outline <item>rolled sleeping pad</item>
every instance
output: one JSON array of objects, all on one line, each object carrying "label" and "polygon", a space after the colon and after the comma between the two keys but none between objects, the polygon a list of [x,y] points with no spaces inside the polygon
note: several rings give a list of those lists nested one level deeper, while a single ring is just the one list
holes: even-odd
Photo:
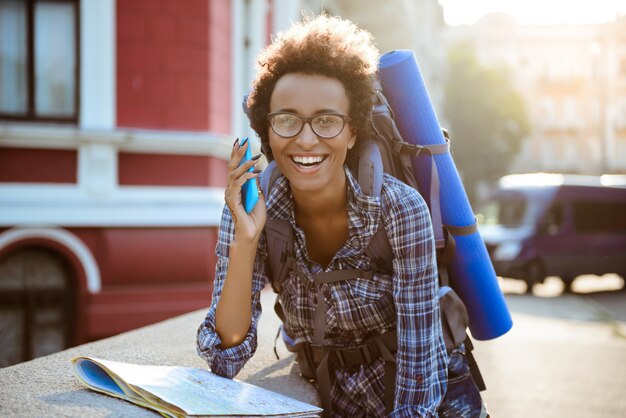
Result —
[{"label": "rolled sleeping pad", "polygon": [[[465,235],[454,235],[456,247],[449,269],[450,283],[465,303],[469,314],[469,326],[473,337],[480,340],[493,339],[507,332],[512,326],[512,320],[485,245],[478,231]],[[431,102],[414,53],[408,50],[396,50],[385,54],[381,57],[379,65],[379,75],[383,90],[395,115],[395,119],[398,129],[405,141],[419,146],[445,144],[445,139]],[[455,227],[466,227],[474,225],[475,218],[451,154],[447,153],[432,155],[437,167],[440,184],[440,199],[441,215],[443,224]],[[431,165],[431,158],[420,156],[412,159],[414,171],[422,191],[430,191]]]}]

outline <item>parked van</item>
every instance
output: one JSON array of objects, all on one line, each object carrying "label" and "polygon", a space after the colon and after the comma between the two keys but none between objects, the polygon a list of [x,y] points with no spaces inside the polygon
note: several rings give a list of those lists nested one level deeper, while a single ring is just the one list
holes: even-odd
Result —
[{"label": "parked van", "polygon": [[616,273],[626,278],[626,176],[611,175],[599,176],[585,176],[535,173],[533,174],[511,175],[502,178],[496,191],[481,209],[478,216],[481,234],[487,246],[496,271],[499,276],[524,280],[528,285],[529,292],[535,283],[542,283],[547,276],[559,276],[569,291],[576,276],[584,274],[595,274]]}]

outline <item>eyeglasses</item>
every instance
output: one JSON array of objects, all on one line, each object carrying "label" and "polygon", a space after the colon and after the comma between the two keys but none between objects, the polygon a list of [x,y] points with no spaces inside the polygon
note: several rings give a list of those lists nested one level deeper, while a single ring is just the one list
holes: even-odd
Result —
[{"label": "eyeglasses", "polygon": [[349,117],[341,114],[329,113],[318,114],[308,118],[300,115],[288,112],[268,113],[268,121],[273,131],[278,135],[285,138],[291,138],[299,134],[302,130],[305,124],[308,122],[312,130],[317,136],[326,139],[334,138],[342,132]]}]

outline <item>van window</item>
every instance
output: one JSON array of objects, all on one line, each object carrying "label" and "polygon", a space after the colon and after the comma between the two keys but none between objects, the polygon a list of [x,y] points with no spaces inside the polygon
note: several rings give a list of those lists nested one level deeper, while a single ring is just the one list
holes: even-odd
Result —
[{"label": "van window", "polygon": [[526,200],[522,198],[508,198],[504,199],[499,199],[490,201],[482,208],[481,212],[484,217],[483,224],[497,224],[510,227],[516,227],[522,225],[526,209]]},{"label": "van window", "polygon": [[573,201],[574,226],[577,231],[582,232],[607,233],[614,233],[619,232],[626,233],[626,203],[617,202],[589,201],[579,201]]},{"label": "van window", "polygon": [[543,227],[544,233],[551,235],[556,235],[560,230],[563,223],[563,204],[559,203],[555,203],[546,214],[544,225]]}]

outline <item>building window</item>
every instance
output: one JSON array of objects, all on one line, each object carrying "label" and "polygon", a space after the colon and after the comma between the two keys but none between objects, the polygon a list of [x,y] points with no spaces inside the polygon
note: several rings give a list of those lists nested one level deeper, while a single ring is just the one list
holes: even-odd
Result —
[{"label": "building window", "polygon": [[0,0],[0,119],[19,120],[34,120],[60,122],[78,122],[79,52],[79,0]]},{"label": "building window", "polygon": [[574,128],[579,120],[578,113],[578,108],[577,97],[573,96],[565,96],[563,101],[564,109],[564,121],[567,127],[570,128]]},{"label": "building window", "polygon": [[541,110],[542,114],[541,117],[543,118],[544,122],[548,127],[552,127],[556,120],[556,112],[555,103],[553,98],[549,96],[544,96],[541,100]]}]

